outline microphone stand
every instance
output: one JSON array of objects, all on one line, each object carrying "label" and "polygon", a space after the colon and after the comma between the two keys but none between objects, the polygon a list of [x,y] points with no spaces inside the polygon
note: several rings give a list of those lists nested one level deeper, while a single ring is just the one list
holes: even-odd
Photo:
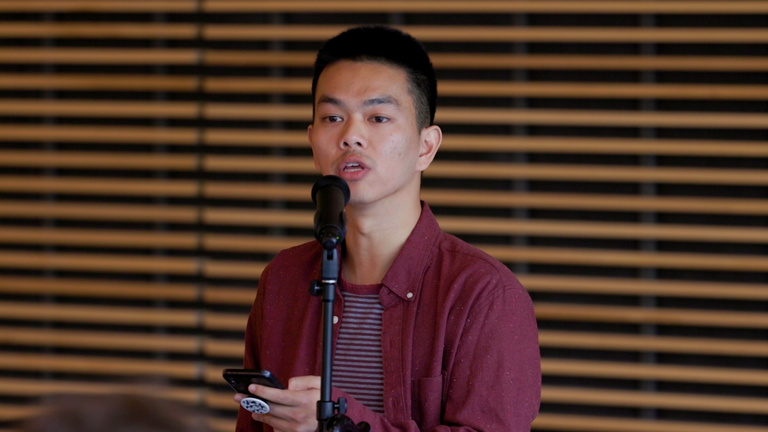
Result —
[{"label": "microphone stand", "polygon": [[312,281],[310,288],[310,294],[314,296],[322,296],[323,310],[322,349],[321,397],[317,404],[318,432],[370,432],[370,425],[366,422],[361,422],[356,425],[350,418],[345,415],[347,407],[346,399],[341,397],[337,403],[332,400],[332,363],[333,307],[336,297],[336,288],[339,276],[340,265],[337,247],[327,248],[323,244],[321,279]]}]

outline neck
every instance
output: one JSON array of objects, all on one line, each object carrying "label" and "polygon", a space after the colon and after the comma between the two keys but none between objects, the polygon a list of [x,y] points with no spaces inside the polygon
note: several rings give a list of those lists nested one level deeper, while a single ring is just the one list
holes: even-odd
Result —
[{"label": "neck", "polygon": [[384,209],[379,209],[368,206],[348,206],[347,211],[348,221],[346,239],[346,253],[344,257],[344,277],[348,282],[358,284],[373,284],[380,283],[393,262],[415,226],[421,214],[421,207],[420,202],[417,197],[413,202],[396,207],[390,206]]}]

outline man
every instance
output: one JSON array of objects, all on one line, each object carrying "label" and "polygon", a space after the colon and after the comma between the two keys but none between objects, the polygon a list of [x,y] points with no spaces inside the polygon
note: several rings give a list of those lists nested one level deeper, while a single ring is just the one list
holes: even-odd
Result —
[{"label": "man", "polygon": [[[334,348],[333,401],[344,396],[348,402],[347,415],[355,422],[368,421],[372,431],[527,431],[538,412],[541,376],[536,323],[530,297],[507,267],[477,249],[441,231],[427,204],[420,201],[421,174],[432,162],[443,138],[440,128],[433,124],[437,87],[432,66],[421,44],[407,34],[385,27],[357,27],[328,40],[317,55],[313,84],[314,114],[308,133],[316,168],[324,175],[336,175],[347,181],[352,195],[346,210],[348,221],[346,238],[341,251],[341,274],[334,314]],[[269,370],[288,386],[286,391],[251,384],[250,392],[271,401],[271,413],[262,415],[239,411],[237,432],[269,430],[311,432],[317,429],[316,402],[320,397],[321,345],[321,300],[308,294],[309,281],[319,278],[321,246],[315,241],[281,252],[263,273],[246,331],[244,367]]]}]

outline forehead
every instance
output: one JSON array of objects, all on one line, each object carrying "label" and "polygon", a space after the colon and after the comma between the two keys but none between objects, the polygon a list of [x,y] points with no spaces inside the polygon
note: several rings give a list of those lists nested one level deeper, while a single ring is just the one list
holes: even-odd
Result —
[{"label": "forehead", "polygon": [[316,91],[316,103],[322,96],[328,96],[336,98],[343,97],[355,98],[360,97],[366,98],[388,96],[406,102],[400,99],[408,99],[408,81],[406,72],[399,67],[376,61],[361,61],[341,60],[327,66],[319,76]]}]

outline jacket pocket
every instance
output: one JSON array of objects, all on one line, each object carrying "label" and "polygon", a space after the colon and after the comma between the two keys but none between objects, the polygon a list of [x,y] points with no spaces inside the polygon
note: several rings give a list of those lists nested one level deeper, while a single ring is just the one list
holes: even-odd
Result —
[{"label": "jacket pocket", "polygon": [[443,376],[437,376],[425,378],[415,379],[413,385],[414,390],[413,401],[413,420],[419,425],[421,430],[428,430],[440,424],[443,400],[442,396],[443,392]]}]

